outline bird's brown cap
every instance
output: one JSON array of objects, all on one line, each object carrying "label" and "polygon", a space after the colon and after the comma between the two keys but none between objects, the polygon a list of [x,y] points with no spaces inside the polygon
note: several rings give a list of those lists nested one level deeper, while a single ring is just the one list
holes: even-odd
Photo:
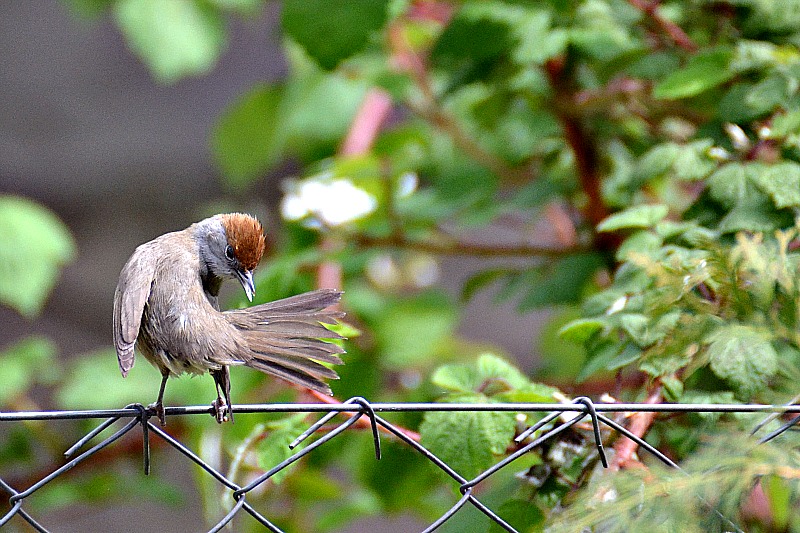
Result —
[{"label": "bird's brown cap", "polygon": [[228,243],[234,249],[234,254],[240,265],[247,270],[251,271],[256,268],[265,250],[265,239],[262,227],[258,220],[249,215],[241,213],[222,214],[220,217],[225,231]]}]

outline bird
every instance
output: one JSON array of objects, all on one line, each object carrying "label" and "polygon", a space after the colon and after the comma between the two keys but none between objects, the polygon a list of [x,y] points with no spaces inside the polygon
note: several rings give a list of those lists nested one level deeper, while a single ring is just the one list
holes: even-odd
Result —
[{"label": "bird", "polygon": [[250,307],[220,311],[219,293],[223,280],[237,279],[250,302],[255,294],[253,272],[264,254],[265,238],[261,224],[255,217],[241,212],[215,215],[195,223],[183,230],[167,233],[137,247],[121,270],[113,301],[113,337],[120,371],[125,378],[134,365],[136,349],[161,372],[162,379],[157,400],[148,407],[157,414],[162,426],[166,425],[163,402],[167,379],[187,373],[197,375],[211,373],[218,394],[211,407],[217,422],[233,421],[229,367],[242,365],[328,395],[333,394],[325,379],[338,379],[337,372],[320,363],[344,364],[339,355],[345,352],[339,344],[329,341],[344,338],[324,326],[334,324],[345,314],[333,308],[341,299],[341,290],[321,289]]}]

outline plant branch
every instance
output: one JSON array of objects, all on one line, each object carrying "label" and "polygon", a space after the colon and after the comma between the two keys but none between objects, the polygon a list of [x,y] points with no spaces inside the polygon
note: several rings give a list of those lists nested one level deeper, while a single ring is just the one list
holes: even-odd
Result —
[{"label": "plant branch", "polygon": [[675,45],[686,51],[691,52],[697,51],[698,47],[682,28],[670,20],[662,16],[659,12],[659,2],[656,0],[627,0],[631,5],[638,9],[655,23],[661,31],[665,33]]},{"label": "plant branch", "polygon": [[[342,402],[334,397],[328,396],[322,393],[308,389],[303,391],[322,403],[331,404],[341,404]],[[394,424],[397,429],[408,437],[416,442],[420,442],[420,435],[416,432]],[[371,423],[368,417],[363,416],[352,426],[361,429],[371,429]],[[377,430],[389,435],[393,435],[389,430],[379,425]]]},{"label": "plant branch", "polygon": [[454,255],[482,257],[528,257],[532,256],[551,257],[559,257],[589,250],[587,248],[578,246],[557,248],[529,245],[503,246],[495,246],[454,241],[442,242],[416,240],[410,239],[402,235],[394,235],[387,237],[378,237],[359,235],[354,238],[355,245],[362,247],[378,247],[410,249],[437,255]]},{"label": "plant branch", "polygon": [[[566,58],[563,57],[549,60],[545,65],[545,70],[555,96],[554,111],[561,123],[565,138],[573,153],[578,180],[587,199],[587,203],[584,212],[587,221],[593,228],[610,214],[602,198],[598,151],[590,135],[586,130],[579,117],[569,110],[575,109],[576,93],[571,85],[567,72]],[[595,234],[595,243],[601,251],[614,251],[621,241],[618,236],[610,233]]]},{"label": "plant branch", "polygon": [[[610,467],[613,470],[620,470],[637,463],[633,458],[638,446],[636,442],[628,438],[623,436],[615,443],[614,448],[616,452]],[[630,423],[628,429],[635,435],[641,438],[645,436],[654,421],[656,414],[655,412],[637,412],[630,416]],[[662,392],[662,388],[659,383],[651,392],[645,402],[648,404],[658,404],[663,401]]]},{"label": "plant branch", "polygon": [[[502,179],[514,183],[522,181],[528,181],[534,177],[529,167],[515,167],[484,148],[470,135],[462,127],[458,120],[443,109],[435,94],[424,58],[419,55],[407,41],[405,32],[400,24],[394,24],[389,30],[389,40],[392,51],[392,61],[401,70],[410,75],[419,91],[419,102],[406,101],[410,110],[449,136],[457,147],[469,157]],[[447,21],[436,20],[443,23]]]}]

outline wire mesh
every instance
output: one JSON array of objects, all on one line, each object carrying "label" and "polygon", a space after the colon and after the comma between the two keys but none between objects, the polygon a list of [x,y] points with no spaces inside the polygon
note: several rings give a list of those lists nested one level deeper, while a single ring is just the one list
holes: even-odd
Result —
[{"label": "wire mesh", "polygon": [[[345,420],[304,448],[297,451],[244,486],[240,486],[210,465],[187,446],[150,420],[156,413],[140,404],[129,405],[121,409],[70,411],[0,412],[0,425],[12,422],[88,419],[106,419],[65,452],[67,462],[24,489],[18,490],[0,477],[0,490],[8,495],[9,510],[0,518],[0,529],[16,516],[28,523],[35,531],[46,532],[51,531],[37,521],[24,507],[26,500],[43,487],[137,428],[141,431],[143,466],[145,474],[150,473],[150,439],[153,434],[172,447],[228,490],[234,502],[229,511],[208,531],[219,532],[239,514],[246,513],[269,531],[279,532],[283,531],[247,501],[248,494],[293,463],[344,433],[364,416],[371,426],[376,459],[382,458],[379,427],[418,453],[450,477],[462,496],[443,514],[425,529],[425,533],[435,531],[469,503],[503,529],[512,533],[516,530],[476,496],[475,490],[478,485],[534,449],[587,418],[591,422],[594,445],[603,466],[608,467],[600,429],[605,427],[629,438],[664,464],[676,469],[681,468],[657,449],[603,413],[800,413],[799,405],[675,404],[595,403],[587,397],[577,398],[570,403],[557,404],[507,403],[469,404],[427,403],[372,403],[359,396],[338,404],[262,404],[233,406],[236,413],[323,413],[322,417],[290,443],[292,450],[339,414],[349,415]],[[399,427],[382,418],[378,413],[427,412],[433,411],[547,413],[543,418],[520,433],[515,440],[521,447],[489,468],[470,479],[465,478]],[[167,417],[213,414],[212,409],[204,405],[165,408]],[[121,427],[98,443],[79,453],[92,440],[119,420],[128,420]],[[800,420],[800,414],[760,440],[764,442],[787,430]],[[733,530],[742,531],[737,525],[728,521]]]}]

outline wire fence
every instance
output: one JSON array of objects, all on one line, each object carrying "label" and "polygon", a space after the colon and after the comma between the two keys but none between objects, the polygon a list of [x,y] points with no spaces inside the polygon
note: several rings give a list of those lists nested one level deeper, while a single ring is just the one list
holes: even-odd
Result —
[{"label": "wire fence", "polygon": [[[9,511],[0,518],[0,529],[17,515],[40,533],[50,531],[36,520],[24,507],[25,501],[43,487],[137,428],[142,432],[142,452],[144,472],[150,473],[150,440],[152,434],[163,440],[229,490],[234,503],[230,510],[209,532],[219,532],[239,514],[246,513],[271,532],[283,531],[247,501],[247,495],[279,472],[326,443],[338,437],[362,418],[367,417],[372,431],[376,460],[381,458],[381,430],[404,443],[452,478],[462,496],[440,517],[425,529],[425,533],[434,531],[467,505],[472,505],[506,531],[517,531],[475,495],[475,490],[478,485],[527,453],[587,418],[591,422],[596,450],[604,467],[609,467],[601,436],[601,427],[615,431],[629,438],[666,465],[681,470],[678,465],[657,449],[604,413],[793,413],[797,416],[761,439],[761,443],[770,440],[800,421],[800,405],[674,404],[595,403],[583,396],[565,404],[506,403],[502,404],[372,403],[358,396],[339,404],[267,404],[234,406],[235,413],[323,413],[322,417],[290,443],[292,450],[339,414],[351,414],[345,421],[244,486],[240,486],[214,468],[188,447],[149,420],[156,413],[140,404],[132,404],[123,409],[72,411],[0,412],[0,424],[18,421],[44,421],[107,418],[64,453],[68,461],[24,490],[13,487],[0,477],[0,489],[8,494]],[[465,478],[399,427],[386,420],[377,413],[428,412],[433,411],[547,413],[543,418],[517,435],[515,441],[521,447],[472,479]],[[213,414],[207,405],[206,406],[166,407],[168,417]],[[123,426],[97,444],[78,454],[92,440],[119,420],[127,420]],[[739,527],[729,522],[734,531],[742,531]]]}]

